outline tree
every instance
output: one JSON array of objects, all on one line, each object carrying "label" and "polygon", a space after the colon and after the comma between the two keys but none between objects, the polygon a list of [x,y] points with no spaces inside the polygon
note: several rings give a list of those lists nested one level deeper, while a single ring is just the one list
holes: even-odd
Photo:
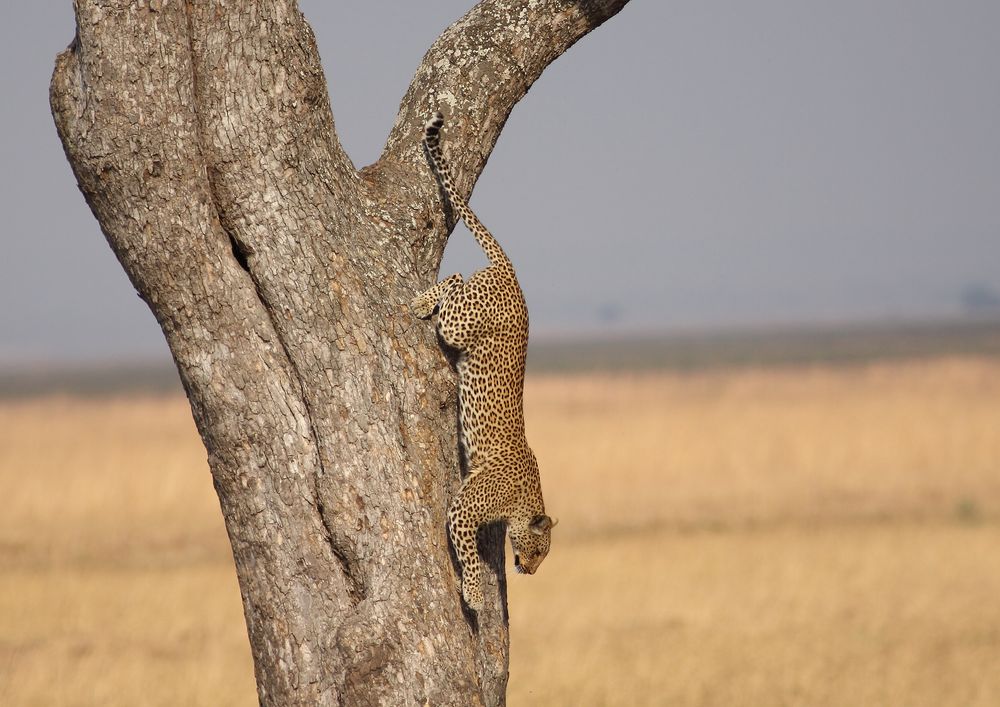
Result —
[{"label": "tree", "polygon": [[502,528],[487,529],[480,546],[488,562],[486,607],[477,615],[463,611],[445,529],[447,503],[459,486],[455,382],[427,323],[414,319],[406,307],[411,298],[433,282],[452,226],[419,145],[422,123],[438,107],[448,115],[447,147],[460,191],[469,195],[513,106],[549,64],[585,34],[619,11],[627,0],[484,0],[441,35],[419,65],[379,161],[357,171],[338,142],[314,36],[293,0],[174,1],[75,0],[77,33],[70,47],[58,56],[49,95],[57,128],[80,187],[120,263],[162,327],[204,442],[234,555],[262,705],[503,704],[508,650]]}]

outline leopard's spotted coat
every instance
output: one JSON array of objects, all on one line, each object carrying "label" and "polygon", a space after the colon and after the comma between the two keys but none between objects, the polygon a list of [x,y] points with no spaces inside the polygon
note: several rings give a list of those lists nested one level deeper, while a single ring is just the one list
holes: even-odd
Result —
[{"label": "leopard's spotted coat", "polygon": [[440,133],[444,120],[439,112],[425,125],[424,146],[443,191],[487,255],[490,265],[464,282],[460,273],[450,276],[413,299],[410,307],[419,318],[430,318],[437,311],[437,330],[444,343],[458,353],[456,368],[459,376],[460,432],[469,472],[449,510],[449,533],[462,567],[462,594],[467,604],[477,611],[482,608],[481,565],[477,545],[477,530],[482,524],[505,519],[518,572],[533,574],[549,551],[552,520],[545,513],[537,462],[525,438],[522,398],[528,335],[528,312],[511,261],[454,188],[451,174],[440,145]]}]

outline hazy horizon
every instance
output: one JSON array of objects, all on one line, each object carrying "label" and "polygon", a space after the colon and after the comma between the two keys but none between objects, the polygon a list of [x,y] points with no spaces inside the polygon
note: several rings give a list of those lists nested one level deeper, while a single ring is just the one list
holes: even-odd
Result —
[{"label": "hazy horizon", "polygon": [[[553,64],[514,111],[472,198],[472,205],[509,252],[528,298],[534,338],[541,340],[573,334],[646,333],[858,322],[909,321],[954,317],[1000,293],[1000,125],[999,43],[1000,3],[852,2],[830,4],[770,3],[632,3]],[[0,142],[4,165],[0,204],[5,214],[0,262],[0,363],[166,360],[166,347],[155,321],[126,278],[75,185],[48,111],[47,91],[53,60],[74,35],[71,3],[9,3],[0,7],[1,81],[6,98]],[[449,1],[428,6],[380,1],[347,6],[304,0],[299,4],[318,35],[340,139],[358,167],[376,160],[413,71],[436,36],[474,3]],[[441,274],[473,271],[482,261],[469,234],[459,226],[450,242]]]}]

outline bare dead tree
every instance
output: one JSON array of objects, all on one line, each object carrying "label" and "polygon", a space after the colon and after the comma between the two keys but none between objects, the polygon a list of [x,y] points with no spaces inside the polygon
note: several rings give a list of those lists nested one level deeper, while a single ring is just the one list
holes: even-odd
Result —
[{"label": "bare dead tree", "polygon": [[482,549],[494,575],[486,578],[487,604],[479,615],[464,614],[446,537],[446,508],[459,483],[454,380],[428,325],[411,317],[406,303],[434,280],[451,227],[419,144],[423,120],[436,108],[448,114],[448,147],[459,190],[469,195],[513,107],[548,65],[581,37],[619,11],[628,0],[485,0],[439,36],[416,71],[379,161],[357,171],[338,141],[314,36],[294,0],[74,0],[78,34],[56,61],[50,101],[60,137],[79,185],[120,263],[163,329],[204,442],[234,554],[262,705],[503,704],[506,686],[508,651],[502,527],[483,537]]}]

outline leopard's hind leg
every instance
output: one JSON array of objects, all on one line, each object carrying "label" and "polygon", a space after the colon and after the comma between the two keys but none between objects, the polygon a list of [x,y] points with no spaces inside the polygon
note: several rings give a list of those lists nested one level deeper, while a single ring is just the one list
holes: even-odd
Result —
[{"label": "leopard's hind leg", "polygon": [[434,312],[456,289],[460,289],[463,284],[462,275],[457,273],[444,279],[411,300],[410,307],[414,314],[421,319],[430,318]]}]

